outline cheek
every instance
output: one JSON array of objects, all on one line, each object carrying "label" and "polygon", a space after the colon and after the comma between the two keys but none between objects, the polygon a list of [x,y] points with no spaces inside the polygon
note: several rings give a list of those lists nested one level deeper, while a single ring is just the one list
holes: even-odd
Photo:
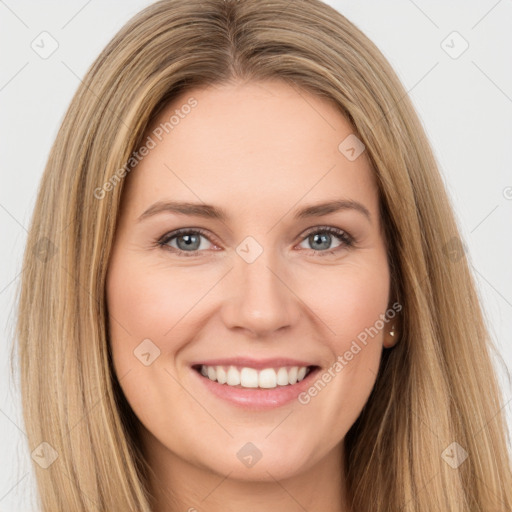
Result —
[{"label": "cheek", "polygon": [[321,319],[326,328],[325,342],[329,347],[332,358],[329,366],[316,377],[311,386],[300,398],[300,402],[305,408],[309,417],[314,418],[317,424],[330,425],[333,434],[332,441],[343,437],[358,417],[370,394],[378,372],[382,350],[383,331],[388,325],[383,320],[388,304],[390,277],[386,259],[382,256],[377,260],[341,267],[330,274],[323,287],[313,286],[314,280],[309,283],[308,305]]},{"label": "cheek", "polygon": [[[172,266],[165,262],[151,262],[138,255],[120,251],[112,256],[107,277],[106,290],[109,318],[109,336],[115,370],[127,398],[132,408],[143,415],[152,414],[151,400],[158,400],[164,388],[169,394],[180,390],[179,386],[168,385],[171,378],[163,369],[168,369],[173,373],[179,370],[178,360],[181,350],[201,329],[203,318],[202,301],[220,277],[209,272],[202,272],[198,267]],[[147,367],[143,363],[152,361]]]},{"label": "cheek", "polygon": [[[144,259],[125,253],[121,255],[114,253],[109,268],[106,285],[106,293],[109,317],[109,338],[115,371],[126,399],[138,418],[146,427],[157,428],[163,417],[162,413],[167,407],[166,398],[170,398],[172,403],[181,401],[179,386],[175,385],[171,376],[163,370],[168,369],[174,375],[173,362],[181,346],[186,344],[187,337],[183,330],[185,323],[182,319],[195,302],[200,299],[200,294],[195,285],[191,286],[185,272],[165,270],[153,264],[149,266]],[[190,292],[189,296],[185,296],[188,290],[196,290]],[[165,424],[160,427],[165,431]]]},{"label": "cheek", "polygon": [[385,313],[388,303],[390,277],[386,259],[382,257],[345,265],[308,276],[304,275],[301,279],[301,295],[310,308],[318,317],[328,333],[329,344],[338,354],[344,352],[347,348],[347,343],[376,324],[382,330],[381,316]]},{"label": "cheek", "polygon": [[[193,281],[190,273],[156,267],[149,267],[136,259],[124,258],[115,261],[110,269],[107,283],[107,297],[109,313],[111,320],[112,344],[123,344],[124,350],[128,349],[127,345],[133,345],[132,349],[146,338],[159,340],[159,349],[163,352],[175,349],[173,340],[179,339],[175,334],[181,329],[180,321],[205,293],[206,283],[201,286],[197,281]],[[171,346],[162,345],[162,340],[167,340]]]}]

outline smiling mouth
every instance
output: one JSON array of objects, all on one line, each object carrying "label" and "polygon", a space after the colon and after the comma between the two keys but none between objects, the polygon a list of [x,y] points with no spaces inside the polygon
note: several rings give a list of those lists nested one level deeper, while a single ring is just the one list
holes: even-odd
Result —
[{"label": "smiling mouth", "polygon": [[217,383],[226,385],[227,387],[250,389],[266,389],[290,387],[305,379],[309,374],[320,368],[314,365],[308,366],[285,366],[272,368],[272,367],[258,370],[250,367],[241,367],[232,365],[228,366],[219,365],[211,366],[198,364],[191,367],[203,377]]}]

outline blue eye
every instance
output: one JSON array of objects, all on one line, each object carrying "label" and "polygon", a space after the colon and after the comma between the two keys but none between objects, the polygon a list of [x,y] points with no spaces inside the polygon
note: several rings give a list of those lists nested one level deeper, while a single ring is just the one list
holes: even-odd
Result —
[{"label": "blue eye", "polygon": [[[314,228],[314,230],[309,232],[306,239],[313,247],[317,245],[316,249],[320,249],[320,251],[315,251],[318,255],[323,256],[326,254],[332,254],[344,248],[351,247],[354,245],[354,239],[349,234],[342,230],[334,227],[327,226],[320,228]],[[333,234],[342,243],[333,249],[325,246],[331,244]]]},{"label": "blue eye", "polygon": [[[165,235],[162,239],[158,241],[159,245],[166,249],[176,252],[181,256],[196,256],[199,248],[201,247],[201,238],[204,238],[208,240],[203,230],[197,229],[192,230],[190,229],[180,229]],[[175,247],[168,244],[176,239],[177,247]]]},{"label": "blue eye", "polygon": [[[211,244],[206,232],[201,229],[190,229],[184,228],[168,233],[156,242],[158,246],[184,257],[199,256],[200,250],[203,244],[201,239],[205,239]],[[317,255],[322,256],[335,253],[340,250],[354,246],[354,239],[347,233],[340,229],[329,226],[314,228],[306,234],[304,240],[313,246],[313,252]],[[330,248],[333,235],[341,242],[338,246],[333,249]],[[175,242],[177,245],[170,245]]]}]

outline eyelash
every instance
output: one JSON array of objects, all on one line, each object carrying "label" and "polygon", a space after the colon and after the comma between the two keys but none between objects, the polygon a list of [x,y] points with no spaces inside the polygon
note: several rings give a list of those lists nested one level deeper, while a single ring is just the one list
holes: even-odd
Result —
[{"label": "eyelash", "polygon": [[[355,243],[355,239],[345,231],[331,226],[314,227],[304,235],[301,241],[314,234],[321,233],[327,233],[335,235],[343,244],[334,249],[319,251],[311,250],[321,256],[332,255],[336,254],[338,250],[345,248],[349,248],[353,247]],[[204,236],[210,243],[214,243],[208,238],[208,233],[200,228],[188,229],[190,228],[182,228],[166,234],[158,240],[156,241],[156,245],[165,250],[168,250],[180,256],[189,257],[196,257],[201,251],[186,251],[173,247],[167,245],[171,240],[183,234],[198,234]]]}]

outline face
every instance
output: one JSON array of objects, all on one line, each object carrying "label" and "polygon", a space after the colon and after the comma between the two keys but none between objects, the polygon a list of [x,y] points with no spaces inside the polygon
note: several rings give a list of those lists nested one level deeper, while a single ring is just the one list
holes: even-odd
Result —
[{"label": "face", "polygon": [[144,446],[157,464],[185,461],[199,469],[250,481],[288,478],[342,453],[344,436],[361,412],[375,382],[382,350],[394,342],[388,333],[392,323],[385,316],[391,305],[389,267],[379,211],[378,192],[367,156],[353,134],[354,130],[332,103],[277,81],[202,87],[176,97],[148,130],[145,141],[148,151],[127,179],[107,279],[107,300],[110,319],[110,340],[116,374],[129,404],[141,423]]}]

